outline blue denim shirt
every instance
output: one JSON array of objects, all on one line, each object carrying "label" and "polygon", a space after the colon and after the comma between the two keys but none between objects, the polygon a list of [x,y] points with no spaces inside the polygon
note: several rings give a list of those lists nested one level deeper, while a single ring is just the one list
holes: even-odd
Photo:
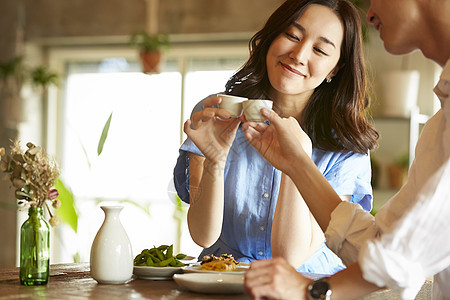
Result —
[{"label": "blue denim shirt", "polygon": [[[271,258],[271,229],[280,185],[281,173],[265,160],[246,140],[243,131],[239,128],[227,158],[224,174],[225,181],[224,198],[224,213],[222,231],[219,239],[209,248],[203,250],[198,259],[202,259],[203,255],[213,254],[218,255],[224,253],[232,254],[239,262],[249,262],[254,260]],[[339,195],[352,195],[351,201],[360,204],[365,210],[370,211],[372,204],[371,172],[369,155],[363,155],[351,152],[345,153],[330,152],[313,149],[312,158],[322,173]],[[203,155],[191,140],[187,139],[180,148],[180,154],[174,170],[174,182],[178,195],[184,202],[189,203],[189,152]],[[324,274],[332,274],[344,268],[340,259],[323,244],[297,271],[302,272],[308,272]]]}]

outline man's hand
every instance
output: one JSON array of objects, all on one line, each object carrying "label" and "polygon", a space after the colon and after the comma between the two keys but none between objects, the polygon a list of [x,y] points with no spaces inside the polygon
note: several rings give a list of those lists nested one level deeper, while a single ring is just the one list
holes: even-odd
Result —
[{"label": "man's hand", "polygon": [[245,275],[245,292],[253,298],[256,299],[306,299],[306,291],[307,287],[312,281],[304,277],[299,273],[281,257],[267,260],[260,260],[252,262],[250,268]]},{"label": "man's hand", "polygon": [[305,154],[311,157],[312,149],[312,144],[310,139],[307,134],[303,131],[296,119],[292,117],[286,118],[281,118],[273,111],[262,109],[262,114],[270,121],[270,125],[263,123],[245,122],[242,128],[246,131],[245,135],[249,143],[259,151],[263,157],[267,159],[273,166],[289,175],[292,171],[292,160]]}]

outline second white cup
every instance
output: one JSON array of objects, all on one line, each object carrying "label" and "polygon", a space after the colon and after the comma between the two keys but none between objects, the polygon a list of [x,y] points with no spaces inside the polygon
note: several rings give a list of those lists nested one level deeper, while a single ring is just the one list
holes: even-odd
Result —
[{"label": "second white cup", "polygon": [[273,103],[273,101],[271,100],[254,99],[250,99],[243,102],[243,106],[244,114],[246,118],[248,121],[259,122],[265,122],[266,118],[262,116],[261,112],[259,111],[263,108],[270,109],[272,109]]}]

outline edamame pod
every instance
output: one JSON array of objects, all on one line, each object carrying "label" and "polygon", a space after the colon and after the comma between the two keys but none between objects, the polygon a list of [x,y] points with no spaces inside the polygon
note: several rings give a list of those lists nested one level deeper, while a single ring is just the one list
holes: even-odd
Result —
[{"label": "edamame pod", "polygon": [[175,260],[176,264],[175,262],[175,267],[182,267],[186,265],[186,264],[183,263],[177,260]]},{"label": "edamame pod", "polygon": [[161,267],[165,267],[169,265],[174,259],[174,257],[171,257],[158,263],[157,266]]},{"label": "edamame pod", "polygon": [[156,248],[161,251],[167,250],[166,249],[170,246],[167,245],[162,245]]},{"label": "edamame pod", "polygon": [[178,261],[179,260],[173,259],[175,260],[171,260],[173,261],[169,263],[169,266],[174,267],[176,267],[176,265]]},{"label": "edamame pod", "polygon": [[183,259],[188,255],[181,253],[180,253],[176,255],[176,259]]},{"label": "edamame pod", "polygon": [[173,245],[170,245],[167,249],[165,256],[166,259],[170,257],[173,257]]},{"label": "edamame pod", "polygon": [[155,264],[150,256],[147,258],[146,265],[149,266],[154,266]]},{"label": "edamame pod", "polygon": [[135,263],[140,263],[144,261],[145,260],[145,256],[143,254],[139,254],[139,256],[138,254],[134,260]]},{"label": "edamame pod", "polygon": [[157,257],[162,261],[165,259],[164,254],[160,251],[162,250],[157,249],[156,250],[155,252]]},{"label": "edamame pod", "polygon": [[143,266],[166,267],[181,267],[187,265],[177,259],[182,259],[186,257],[186,254],[180,253],[174,256],[173,251],[173,244],[171,245],[162,245],[158,247],[154,246],[149,249],[143,249],[140,254],[137,255],[134,260],[134,266]]},{"label": "edamame pod", "polygon": [[149,254],[149,257],[151,257],[154,263],[158,263],[162,260],[157,257],[151,254]]}]

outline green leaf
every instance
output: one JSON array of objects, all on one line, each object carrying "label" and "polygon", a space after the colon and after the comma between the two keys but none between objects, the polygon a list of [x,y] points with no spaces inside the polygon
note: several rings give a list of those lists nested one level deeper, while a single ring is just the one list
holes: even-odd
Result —
[{"label": "green leaf", "polygon": [[77,233],[78,219],[78,215],[75,208],[74,202],[74,198],[72,192],[63,184],[62,180],[58,179],[54,187],[58,190],[59,195],[58,198],[61,202],[61,207],[57,209],[57,213],[61,220],[63,222],[69,225],[73,229],[75,233]]},{"label": "green leaf", "polygon": [[106,140],[108,134],[111,121],[112,117],[112,112],[104,126],[99,142],[98,146],[97,151],[98,156],[102,153],[103,147]]},{"label": "green leaf", "polygon": [[140,209],[148,215],[151,216],[150,208],[150,204],[148,204],[142,205],[137,202],[127,199],[122,199],[124,200],[120,200],[119,203],[127,203],[131,204]]},{"label": "green leaf", "polygon": [[5,80],[8,78],[12,78],[20,83],[22,83],[26,75],[25,73],[25,69],[23,65],[23,57],[19,56],[20,57],[16,57],[9,61],[5,63],[0,64],[0,79]]},{"label": "green leaf", "polygon": [[163,49],[168,49],[171,45],[168,34],[155,34],[153,35],[149,34],[144,30],[140,30],[133,33],[130,39],[129,45],[139,48],[140,51],[149,52],[159,51]]},{"label": "green leaf", "polygon": [[81,262],[81,256],[79,252],[76,252],[73,256],[73,261],[74,263],[78,263]]},{"label": "green leaf", "polygon": [[46,67],[45,66],[41,66],[35,68],[30,71],[31,79],[32,83],[36,86],[40,86],[45,89],[47,88],[51,85],[59,86],[59,76],[58,74],[51,71]]}]

